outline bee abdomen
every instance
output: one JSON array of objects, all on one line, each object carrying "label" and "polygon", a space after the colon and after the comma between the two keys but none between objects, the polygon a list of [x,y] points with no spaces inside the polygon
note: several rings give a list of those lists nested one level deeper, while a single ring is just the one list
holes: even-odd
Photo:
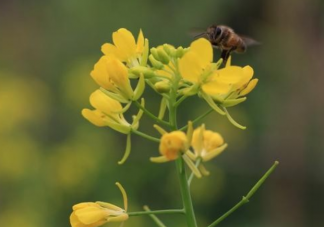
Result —
[{"label": "bee abdomen", "polygon": [[237,47],[235,51],[239,53],[242,53],[246,51],[247,47],[246,43],[240,38],[237,44]]}]

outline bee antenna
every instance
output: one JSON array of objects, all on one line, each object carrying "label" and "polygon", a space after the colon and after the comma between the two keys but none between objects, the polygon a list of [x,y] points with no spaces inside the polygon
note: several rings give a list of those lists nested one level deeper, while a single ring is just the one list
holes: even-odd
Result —
[{"label": "bee antenna", "polygon": [[208,33],[204,32],[199,34],[195,36],[194,35],[194,39],[201,38],[199,37],[203,37]]}]

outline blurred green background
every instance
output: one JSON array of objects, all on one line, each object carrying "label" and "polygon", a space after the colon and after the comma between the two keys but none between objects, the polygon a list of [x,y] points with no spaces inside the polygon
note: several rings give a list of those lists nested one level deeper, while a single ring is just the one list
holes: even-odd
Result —
[{"label": "blurred green background", "polygon": [[[233,55],[233,64],[244,66],[248,64],[254,68],[259,83],[246,102],[230,109],[233,117],[248,128],[245,132],[236,128],[224,118],[214,113],[205,119],[208,128],[222,133],[229,146],[225,153],[205,166],[213,173],[209,177],[193,181],[192,194],[199,226],[206,226],[238,202],[276,159],[280,161],[279,167],[247,204],[218,226],[281,227],[324,226],[324,146],[323,142],[324,130],[324,2],[320,0],[251,0],[161,1],[139,0],[128,1],[96,0],[44,0],[0,0],[0,226],[12,227],[69,226],[69,218],[72,204],[84,201],[108,201],[122,206],[122,198],[114,183],[118,181],[122,183],[129,195],[130,211],[141,210],[146,203],[153,209],[180,208],[181,200],[173,163],[155,164],[149,162],[149,157],[158,155],[157,144],[132,136],[133,152],[124,166],[118,166],[117,161],[122,157],[126,137],[106,128],[97,128],[81,117],[81,108],[89,107],[88,96],[97,87],[88,75],[101,55],[100,48],[103,43],[111,41],[111,33],[121,27],[129,29],[137,36],[140,27],[149,40],[151,47],[165,43],[188,46],[192,40],[188,32],[194,28],[205,28],[213,23],[230,25],[239,33],[249,35],[263,44],[252,48],[244,55]],[[185,102],[179,116],[182,123],[197,116],[208,108],[205,102],[196,97]],[[133,217],[124,224],[134,227],[155,226],[150,217]],[[183,218],[176,215],[162,215],[167,225],[184,226]],[[158,107],[158,97],[148,89],[147,107],[153,111]],[[141,123],[141,130],[157,136],[152,127],[153,122],[145,117]]]}]

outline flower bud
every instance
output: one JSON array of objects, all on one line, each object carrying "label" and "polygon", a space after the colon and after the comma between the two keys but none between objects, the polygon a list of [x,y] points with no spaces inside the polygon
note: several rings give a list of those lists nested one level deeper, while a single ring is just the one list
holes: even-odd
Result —
[{"label": "flower bud", "polygon": [[165,66],[163,64],[155,59],[153,55],[151,55],[150,54],[149,59],[154,68],[159,69],[161,69]]},{"label": "flower bud", "polygon": [[150,78],[155,76],[155,75],[154,71],[149,68],[142,66],[136,66],[132,68],[128,71],[132,74],[137,75],[135,76],[140,77],[141,74],[143,74],[145,78]]},{"label": "flower bud", "polygon": [[70,222],[72,227],[77,227],[81,226],[86,227],[95,227],[100,226],[108,222],[122,222],[128,219],[128,214],[121,208],[109,203],[99,202],[94,203],[92,202],[83,202],[85,203],[80,203],[73,206],[73,211],[70,217]]},{"label": "flower bud", "polygon": [[168,93],[170,90],[170,85],[168,81],[160,81],[156,83],[155,82],[154,86],[157,92],[162,93]]}]

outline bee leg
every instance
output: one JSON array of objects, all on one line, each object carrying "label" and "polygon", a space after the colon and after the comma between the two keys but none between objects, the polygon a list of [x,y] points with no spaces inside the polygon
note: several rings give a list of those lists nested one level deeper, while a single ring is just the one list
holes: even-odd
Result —
[{"label": "bee leg", "polygon": [[223,65],[225,66],[229,57],[231,53],[235,48],[232,48],[228,50],[222,50],[221,55],[222,60],[223,58]]},{"label": "bee leg", "polygon": [[220,58],[221,57],[223,60],[223,65],[225,66],[227,62],[228,58],[230,55],[231,50],[222,50]]}]

